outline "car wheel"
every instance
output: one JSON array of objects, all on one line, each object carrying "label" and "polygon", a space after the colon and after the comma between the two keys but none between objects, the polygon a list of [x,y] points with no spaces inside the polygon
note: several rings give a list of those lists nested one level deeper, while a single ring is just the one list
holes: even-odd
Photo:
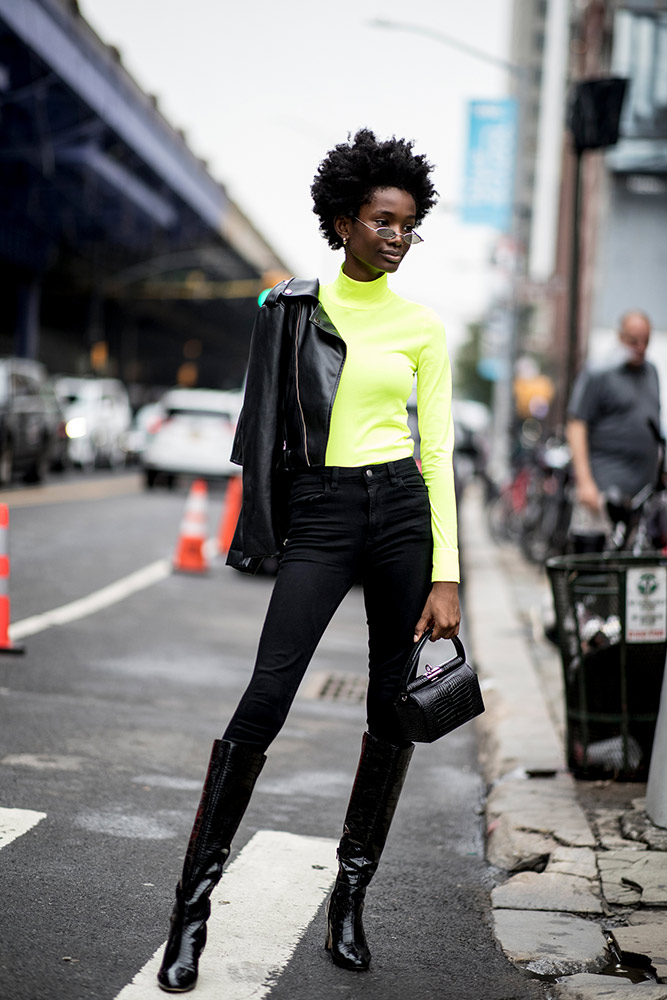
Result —
[{"label": "car wheel", "polygon": [[175,488],[176,480],[176,476],[173,474],[166,474],[166,486],[168,490],[172,490]]},{"label": "car wheel", "polygon": [[152,489],[156,486],[157,474],[156,470],[152,469],[144,469],[144,477],[145,487],[148,489]]},{"label": "car wheel", "polygon": [[7,486],[12,482],[13,466],[13,450],[11,445],[8,441],[0,451],[0,486]]}]

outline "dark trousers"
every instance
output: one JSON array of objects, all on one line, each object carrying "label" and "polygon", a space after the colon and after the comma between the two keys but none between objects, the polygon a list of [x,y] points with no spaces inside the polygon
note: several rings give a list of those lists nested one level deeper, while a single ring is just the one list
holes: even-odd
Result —
[{"label": "dark trousers", "polygon": [[432,543],[429,502],[426,486],[413,458],[358,468],[327,467],[296,474],[291,488],[288,538],[265,620],[252,677],[223,738],[266,749],[280,731],[314,651],[336,609],[355,582],[362,583],[369,634],[369,679],[367,701],[368,730],[373,736],[399,746],[404,744],[394,707],[402,672],[413,644],[413,633],[431,587]]}]

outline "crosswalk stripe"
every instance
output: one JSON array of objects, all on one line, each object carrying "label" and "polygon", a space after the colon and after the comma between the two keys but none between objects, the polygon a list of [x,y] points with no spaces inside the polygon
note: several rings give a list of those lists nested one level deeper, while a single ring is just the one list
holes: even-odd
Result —
[{"label": "crosswalk stripe", "polygon": [[[199,1000],[260,1000],[268,994],[292,955],[302,935],[326,896],[336,876],[335,841],[274,831],[258,831],[229,867],[212,898],[211,916],[208,923],[208,942],[201,960],[196,995]],[[155,977],[161,961],[164,944],[114,1000],[147,1000],[165,995],[158,988]]]},{"label": "crosswalk stripe", "polygon": [[39,822],[46,817],[46,813],[14,808],[0,808],[0,849],[5,847],[14,840],[26,833]]}]

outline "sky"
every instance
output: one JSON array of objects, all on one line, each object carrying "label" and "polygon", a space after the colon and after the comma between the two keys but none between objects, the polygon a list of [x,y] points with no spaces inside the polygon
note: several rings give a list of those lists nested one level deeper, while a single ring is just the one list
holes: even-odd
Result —
[{"label": "sky", "polygon": [[[415,140],[415,149],[435,164],[433,179],[441,200],[419,229],[426,242],[414,247],[391,282],[396,292],[434,307],[445,321],[451,349],[463,339],[466,323],[478,319],[499,279],[488,262],[497,235],[489,229],[461,225],[457,213],[462,188],[468,100],[507,96],[508,73],[485,58],[477,58],[437,39],[408,29],[413,25],[461,42],[495,58],[508,58],[511,0],[383,0],[340,0],[324,4],[313,0],[245,0],[78,0],[81,13],[104,41],[119,48],[124,65],[143,89],[157,96],[160,109],[172,126],[183,129],[192,152],[208,161],[209,169],[295,275],[333,280],[343,256],[330,250],[319,233],[309,189],[318,165],[330,148],[364,125],[383,138],[395,135]],[[372,24],[379,18],[399,26],[390,29]]]}]

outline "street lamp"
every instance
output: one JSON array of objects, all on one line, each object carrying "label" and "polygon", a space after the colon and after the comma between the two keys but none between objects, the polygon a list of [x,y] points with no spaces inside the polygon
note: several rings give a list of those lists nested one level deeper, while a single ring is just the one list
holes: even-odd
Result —
[{"label": "street lamp", "polygon": [[432,39],[464,53],[472,57],[497,66],[517,76],[521,76],[527,73],[526,68],[476,48],[450,36],[429,27],[405,22],[398,22],[381,18],[375,18],[368,22],[369,26],[419,34]]}]

